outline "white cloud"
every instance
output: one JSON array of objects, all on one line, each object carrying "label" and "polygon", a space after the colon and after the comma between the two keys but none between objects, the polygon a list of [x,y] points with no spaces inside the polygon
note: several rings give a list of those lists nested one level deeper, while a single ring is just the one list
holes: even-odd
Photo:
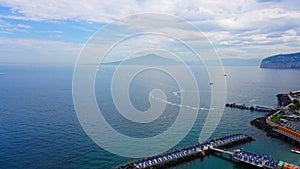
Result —
[{"label": "white cloud", "polygon": [[17,27],[27,29],[33,28],[29,25],[21,24],[17,24]]},{"label": "white cloud", "polygon": [[8,22],[0,19],[0,33],[7,34],[13,34],[15,32],[27,32],[27,29],[32,28],[28,25],[20,24],[15,25]]},{"label": "white cloud", "polygon": [[88,1],[80,0],[77,1],[63,0],[54,1],[50,0],[38,1],[34,1],[8,0],[1,0],[0,3],[5,6],[11,7],[16,15],[0,16],[2,17],[18,19],[39,21],[44,20],[67,20],[65,19],[78,20],[90,21],[99,22],[109,22],[115,19],[120,17],[125,16],[133,12],[133,9],[135,5],[135,1],[102,1],[92,0]]},{"label": "white cloud", "polygon": [[[163,13],[178,16],[196,25],[200,30],[204,31],[205,35],[211,40],[222,57],[261,57],[269,52],[279,51],[279,53],[296,51],[299,47],[300,37],[300,1],[289,0],[281,1],[276,0],[272,1],[250,0],[216,0],[212,1],[206,0],[193,0],[189,1],[183,0],[169,0],[159,1],[153,0],[143,1],[127,0],[129,1],[117,0],[108,1],[88,0],[80,0],[76,1],[64,0],[51,1],[53,0],[28,1],[16,0],[0,0],[0,5],[8,7],[12,10],[11,14],[4,15],[0,15],[0,18],[4,18],[21,20],[44,21],[56,21],[65,20],[82,21],[102,23],[109,23],[116,20],[130,15],[142,13]],[[184,34],[192,39],[194,33],[187,30],[180,30],[178,26],[170,23],[169,27],[162,27],[161,29],[180,34]],[[0,19],[0,31],[8,33],[13,33],[7,27],[12,28],[8,23],[2,24]],[[25,31],[31,27],[19,24],[14,29]],[[148,22],[142,20],[135,24],[135,28],[146,26]]]},{"label": "white cloud", "polygon": [[[231,0],[225,1],[221,0],[207,1],[191,0],[193,1],[176,0],[154,1],[156,0],[142,1],[136,1],[132,0],[126,1],[118,0],[106,1],[88,0],[90,1],[82,0],[75,1],[65,0],[60,0],[54,1],[50,0],[36,1],[8,0],[1,0],[0,4],[10,7],[18,15],[6,16],[29,20],[66,20],[64,19],[91,21],[98,22],[110,22],[119,18],[134,14],[148,12],[164,13],[179,16],[189,20],[204,21],[208,20],[219,21],[222,26],[223,22],[225,27],[227,25],[238,27],[248,21],[252,22],[256,20],[272,19],[284,17],[299,18],[299,8],[295,9],[295,5],[292,1],[265,3],[259,3],[254,0]],[[6,17],[2,15],[1,17]]]}]

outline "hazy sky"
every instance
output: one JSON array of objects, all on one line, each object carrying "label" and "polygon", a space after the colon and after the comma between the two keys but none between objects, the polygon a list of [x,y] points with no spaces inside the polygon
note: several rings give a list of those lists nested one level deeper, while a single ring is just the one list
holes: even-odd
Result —
[{"label": "hazy sky", "polygon": [[108,1],[100,0],[34,0],[30,1],[18,0],[0,0],[0,63],[32,63],[43,64],[47,63],[62,64],[73,64],[81,49],[84,44],[97,30],[103,26],[121,18],[135,14],[145,13],[159,13],[177,16],[186,20],[197,26],[207,37],[212,42],[221,58],[261,58],[270,55],[284,53],[298,52],[300,44],[300,1],[294,0],[191,0],[168,0],[154,1],[150,0],[146,1],[138,0],[133,1],[115,0]]}]

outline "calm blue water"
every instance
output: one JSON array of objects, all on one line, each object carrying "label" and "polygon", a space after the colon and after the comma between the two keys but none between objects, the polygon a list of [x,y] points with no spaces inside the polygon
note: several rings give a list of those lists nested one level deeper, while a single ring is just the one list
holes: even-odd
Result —
[{"label": "calm blue water", "polygon": [[[6,169],[27,168],[113,168],[132,160],[112,154],[95,145],[84,132],[79,124],[74,110],[72,98],[72,79],[73,67],[20,66],[0,67],[0,168]],[[277,102],[275,95],[281,93],[300,88],[300,70],[276,70],[262,69],[255,67],[225,67],[227,82],[227,102],[236,102],[251,105],[258,105],[275,106]],[[255,137],[256,141],[239,147],[250,151],[271,154],[274,159],[279,159],[300,165],[300,156],[289,152],[292,146],[282,141],[266,137],[263,132],[250,125],[250,120],[263,115],[258,112],[243,111],[235,109],[225,109],[222,120],[213,136],[216,137],[235,132],[243,132]],[[146,124],[138,127],[133,123],[122,118],[117,112],[109,95],[111,74],[114,68],[106,67],[101,74],[97,75],[96,86],[96,91],[98,102],[108,121],[118,131],[133,137],[151,137],[167,129],[175,119],[178,112],[178,106],[168,105],[162,117],[150,124]],[[156,72],[149,72],[149,74],[137,77],[130,88],[130,97],[133,104],[138,110],[146,110],[149,106],[147,93],[154,88],[160,88],[165,91],[169,102],[178,103],[180,99],[173,93],[179,90],[174,81],[167,76]],[[197,121],[190,133],[177,147],[189,145],[196,142],[207,113],[205,108],[209,108],[210,102],[206,99],[210,97],[206,74],[201,68],[193,67],[195,75],[201,77],[197,79],[200,86],[200,91],[202,99],[200,107],[204,108],[199,112],[202,116],[198,117]],[[234,168],[245,168],[221,158],[210,156],[201,161],[197,160],[175,167],[191,169],[196,168],[223,169]]]}]

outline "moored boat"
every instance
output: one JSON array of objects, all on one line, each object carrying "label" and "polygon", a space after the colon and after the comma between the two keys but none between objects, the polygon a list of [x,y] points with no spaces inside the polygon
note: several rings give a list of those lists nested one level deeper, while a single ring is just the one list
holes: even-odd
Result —
[{"label": "moored boat", "polygon": [[292,147],[291,152],[295,153],[300,154],[300,148],[293,148]]}]

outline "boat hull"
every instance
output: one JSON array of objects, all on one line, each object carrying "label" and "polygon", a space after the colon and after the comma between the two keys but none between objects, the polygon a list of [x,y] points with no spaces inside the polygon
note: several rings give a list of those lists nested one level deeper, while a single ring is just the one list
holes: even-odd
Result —
[{"label": "boat hull", "polygon": [[292,154],[293,153],[300,154],[300,149],[296,148],[292,148],[294,149],[291,149]]}]

